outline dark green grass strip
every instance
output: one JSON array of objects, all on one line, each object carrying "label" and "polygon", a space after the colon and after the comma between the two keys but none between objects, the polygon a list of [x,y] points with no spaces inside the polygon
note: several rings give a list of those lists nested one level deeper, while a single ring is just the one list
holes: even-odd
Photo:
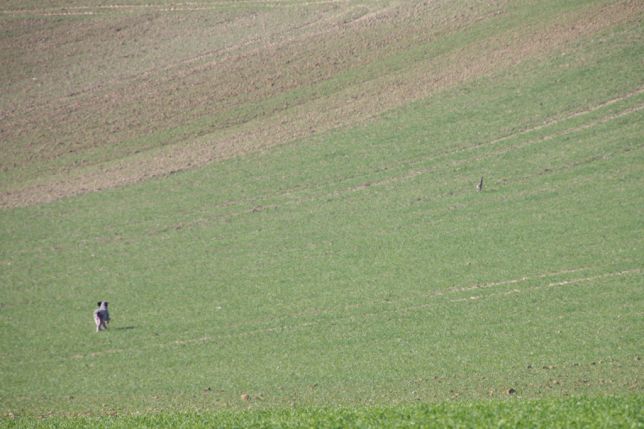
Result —
[{"label": "dark green grass strip", "polygon": [[1,426],[12,428],[134,428],[203,428],[207,427],[246,428],[372,428],[380,427],[397,428],[415,427],[452,428],[494,427],[499,428],[532,428],[537,427],[560,428],[644,428],[644,396],[640,396],[522,400],[514,397],[506,401],[468,402],[449,402],[440,404],[387,407],[331,408],[230,411],[209,413],[185,412],[130,416],[24,418],[4,419]]}]

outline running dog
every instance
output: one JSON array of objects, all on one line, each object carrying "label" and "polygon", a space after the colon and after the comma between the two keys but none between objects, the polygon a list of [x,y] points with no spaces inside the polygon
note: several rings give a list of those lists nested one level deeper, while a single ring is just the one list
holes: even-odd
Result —
[{"label": "running dog", "polygon": [[108,308],[108,301],[100,301],[97,303],[98,307],[94,312],[94,318],[96,326],[96,332],[99,332],[100,330],[107,329],[107,325],[110,321],[110,318]]}]

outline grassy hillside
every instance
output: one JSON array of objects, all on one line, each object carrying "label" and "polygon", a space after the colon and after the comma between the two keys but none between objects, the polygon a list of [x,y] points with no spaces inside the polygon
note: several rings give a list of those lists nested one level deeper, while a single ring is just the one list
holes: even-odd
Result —
[{"label": "grassy hillside", "polygon": [[[106,5],[98,2],[61,3],[7,2],[0,14],[0,51],[3,91],[0,95],[0,372],[0,405],[3,416],[276,409],[291,407],[388,407],[427,403],[517,399],[554,400],[567,396],[624,397],[624,404],[642,404],[642,254],[644,75],[643,6],[631,1],[473,1],[428,2],[263,2]],[[95,334],[91,314],[95,301],[111,302],[113,320],[109,331]],[[482,175],[486,183],[482,193],[474,188]]]}]

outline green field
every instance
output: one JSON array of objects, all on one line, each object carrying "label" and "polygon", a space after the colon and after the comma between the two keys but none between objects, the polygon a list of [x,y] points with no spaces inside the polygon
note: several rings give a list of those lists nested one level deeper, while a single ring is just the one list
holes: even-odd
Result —
[{"label": "green field", "polygon": [[295,428],[314,427],[318,428],[427,427],[452,427],[457,428],[480,427],[515,428],[556,427],[564,428],[625,427],[641,427],[642,413],[642,401],[634,397],[611,398],[606,396],[597,398],[547,399],[522,401],[494,402],[443,403],[438,405],[408,405],[392,407],[287,409],[255,411],[251,410],[238,412],[224,411],[212,413],[179,412],[143,415],[91,417],[51,417],[46,419],[26,418],[8,421],[8,428],[30,427],[51,428],[133,428],[220,427],[255,428]]},{"label": "green field", "polygon": [[[0,9],[0,403],[0,427],[168,427],[185,426],[274,427],[475,426],[526,427],[642,427],[644,330],[644,61],[644,5],[635,1],[349,1],[139,2],[116,4],[88,0],[69,2],[5,1]],[[98,300],[110,301],[112,321],[107,332],[95,333],[91,312]],[[482,175],[485,189],[475,191]]]}]

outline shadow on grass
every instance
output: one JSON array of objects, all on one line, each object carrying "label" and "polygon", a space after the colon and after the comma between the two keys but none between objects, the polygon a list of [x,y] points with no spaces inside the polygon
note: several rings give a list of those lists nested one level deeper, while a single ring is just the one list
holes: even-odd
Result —
[{"label": "shadow on grass", "polygon": [[111,328],[111,330],[121,331],[125,330],[129,330],[136,329],[136,327],[134,326],[126,326],[122,327],[119,327]]}]

